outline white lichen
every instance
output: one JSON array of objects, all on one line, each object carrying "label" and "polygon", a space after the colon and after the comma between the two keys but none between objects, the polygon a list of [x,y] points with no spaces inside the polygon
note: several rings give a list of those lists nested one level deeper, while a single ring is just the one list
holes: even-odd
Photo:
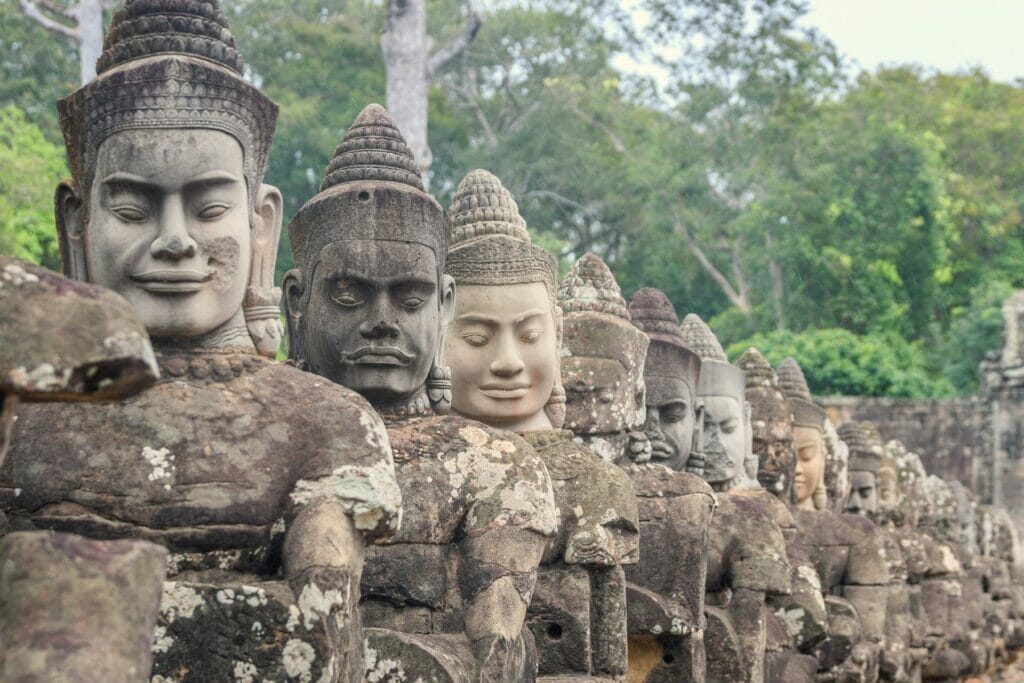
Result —
[{"label": "white lichen", "polygon": [[316,657],[313,647],[304,641],[297,639],[290,639],[282,650],[282,662],[286,675],[294,679],[298,679],[299,683],[312,683],[312,665]]}]

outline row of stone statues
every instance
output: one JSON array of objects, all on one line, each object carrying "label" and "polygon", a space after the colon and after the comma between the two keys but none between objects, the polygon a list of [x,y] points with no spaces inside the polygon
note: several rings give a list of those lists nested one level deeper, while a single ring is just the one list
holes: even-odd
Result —
[{"label": "row of stone statues", "polygon": [[[73,176],[56,190],[56,217],[66,279],[28,264],[0,258],[0,395],[3,410],[0,473],[0,679],[26,681],[696,681],[940,681],[999,668],[1024,644],[1024,595],[1016,531],[1003,511],[977,505],[968,490],[926,474],[919,457],[862,424],[831,425],[792,358],[774,368],[753,348],[731,365],[712,331],[695,314],[679,317],[663,292],[645,287],[626,302],[608,267],[587,253],[560,279],[555,257],[533,243],[512,196],[491,172],[475,170],[462,180],[447,211],[424,190],[417,165],[394,122],[378,104],[365,108],[336,147],[320,188],[286,228],[296,264],[277,289],[273,279],[283,198],[263,181],[276,115],[275,105],[243,78],[241,61],[216,0],[127,0],[111,23],[96,79],[58,103]],[[288,362],[271,360],[282,341],[278,305],[284,308]]]}]

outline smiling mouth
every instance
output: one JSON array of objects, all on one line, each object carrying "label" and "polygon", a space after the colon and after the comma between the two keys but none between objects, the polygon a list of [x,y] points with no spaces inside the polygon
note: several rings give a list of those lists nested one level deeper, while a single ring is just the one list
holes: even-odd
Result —
[{"label": "smiling mouth", "polygon": [[480,387],[481,393],[493,399],[502,400],[509,400],[521,398],[525,396],[530,392],[531,384],[521,383],[499,384],[485,384]]},{"label": "smiling mouth", "polygon": [[141,288],[152,293],[193,293],[202,289],[203,285],[212,278],[212,271],[203,272],[191,270],[155,270],[139,273],[133,273],[130,277]]},{"label": "smiling mouth", "polygon": [[663,442],[659,441],[651,441],[651,452],[652,458],[667,459],[673,455],[671,448]]},{"label": "smiling mouth", "polygon": [[344,356],[346,361],[356,365],[377,366],[388,366],[395,367],[408,365],[414,357],[396,347],[384,347],[364,346]]}]

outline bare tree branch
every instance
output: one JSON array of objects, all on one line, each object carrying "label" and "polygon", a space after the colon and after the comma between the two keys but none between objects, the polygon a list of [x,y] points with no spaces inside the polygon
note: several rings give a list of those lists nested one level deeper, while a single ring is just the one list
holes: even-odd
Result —
[{"label": "bare tree branch", "polygon": [[122,0],[101,0],[101,3],[104,10],[109,10],[115,8],[121,4]]},{"label": "bare tree branch", "polygon": [[42,12],[37,4],[32,0],[19,0],[19,4],[24,14],[32,19],[46,29],[50,31],[74,40],[78,39],[79,33],[77,29],[72,27],[67,26],[48,17]]},{"label": "bare tree branch", "polygon": [[738,261],[739,254],[734,250],[731,261],[731,269],[735,277],[737,277],[738,288],[734,287],[727,277],[712,263],[683,222],[676,215],[675,227],[683,236],[688,246],[704,270],[716,283],[734,306],[746,314],[750,312],[750,304],[747,296],[745,282]]},{"label": "bare tree branch", "polygon": [[498,146],[499,140],[494,130],[474,95],[465,88],[456,84],[454,81],[450,81],[450,86],[454,92],[460,96],[472,110],[488,141],[489,146],[493,148]]},{"label": "bare tree branch", "polygon": [[581,109],[576,101],[571,101],[569,104],[571,111],[587,124],[597,129],[605,135],[617,153],[632,161],[635,161],[635,157],[629,149],[612,129]]},{"label": "bare tree branch", "polygon": [[478,7],[476,0],[467,0],[467,5],[469,12],[466,22],[458,33],[449,43],[438,50],[429,58],[427,66],[427,77],[430,81],[449,63],[467,49],[476,36],[483,24],[483,16]]},{"label": "bare tree branch", "polygon": [[48,0],[36,0],[39,6],[44,10],[73,21],[75,18],[74,14],[68,9]]}]

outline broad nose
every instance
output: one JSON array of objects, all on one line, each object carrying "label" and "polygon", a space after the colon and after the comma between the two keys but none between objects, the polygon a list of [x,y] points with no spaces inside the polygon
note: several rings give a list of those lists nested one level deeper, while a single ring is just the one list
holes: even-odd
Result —
[{"label": "broad nose", "polygon": [[515,342],[510,335],[500,335],[497,343],[496,354],[491,363],[490,368],[491,373],[500,377],[511,377],[517,375],[525,369],[525,364],[517,350]]},{"label": "broad nose", "polygon": [[150,246],[150,255],[157,259],[176,261],[195,256],[198,248],[198,244],[189,233],[185,212],[181,202],[171,199],[165,203],[160,218],[159,233]]},{"label": "broad nose", "polygon": [[644,431],[649,440],[664,440],[657,408],[648,407],[646,413],[644,425]]}]

